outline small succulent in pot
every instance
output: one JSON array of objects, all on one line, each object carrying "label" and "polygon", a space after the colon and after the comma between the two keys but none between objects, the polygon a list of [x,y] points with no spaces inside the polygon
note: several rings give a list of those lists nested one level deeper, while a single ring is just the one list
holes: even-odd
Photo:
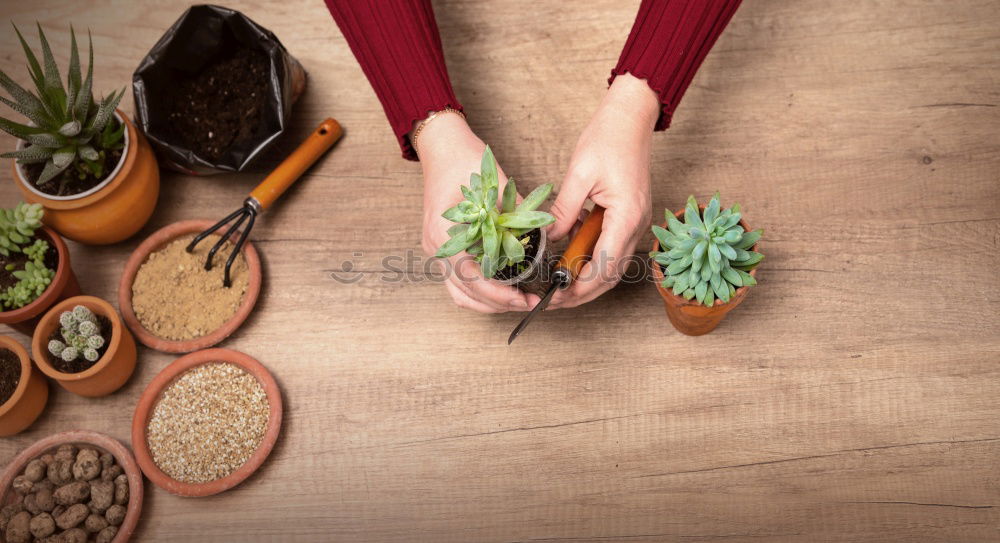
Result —
[{"label": "small succulent in pot", "polygon": [[50,248],[49,242],[36,237],[36,232],[41,226],[41,221],[44,211],[39,204],[26,204],[22,202],[12,209],[0,209],[0,261],[5,262],[0,274],[9,274],[16,281],[5,290],[0,291],[0,309],[7,310],[20,308],[32,302],[44,292],[53,280],[55,272],[46,265],[45,258]]},{"label": "small succulent in pot", "polygon": [[540,185],[518,205],[516,185],[514,179],[508,179],[498,209],[499,183],[497,164],[491,149],[487,146],[483,154],[480,173],[471,173],[470,187],[461,186],[465,200],[444,212],[443,217],[457,223],[448,230],[451,238],[438,249],[435,257],[446,258],[464,251],[474,256],[479,263],[484,277],[493,279],[501,271],[510,270],[507,275],[516,276],[530,265],[529,256],[524,248],[530,241],[529,233],[556,221],[551,214],[536,210],[545,200],[553,189],[552,183]]},{"label": "small succulent in pot", "polygon": [[75,34],[71,27],[71,47],[66,86],[62,83],[59,71],[44,32],[38,27],[42,51],[41,64],[15,25],[16,30],[28,62],[29,72],[36,89],[34,94],[21,86],[0,70],[0,84],[14,100],[0,97],[0,101],[30,120],[30,125],[22,124],[0,117],[0,129],[26,142],[27,147],[0,155],[15,159],[23,166],[42,165],[33,182],[40,188],[51,181],[56,182],[54,195],[62,195],[67,184],[73,180],[97,183],[108,174],[107,161],[121,156],[125,126],[114,118],[115,109],[125,92],[124,88],[96,101],[92,93],[93,71],[93,45],[91,40],[89,51],[89,62],[86,77],[82,77],[79,55]]},{"label": "small succulent in pot", "polygon": [[722,210],[717,192],[702,214],[694,197],[690,196],[686,205],[683,223],[667,210],[667,229],[656,225],[651,228],[663,251],[649,253],[654,261],[662,267],[664,274],[663,287],[688,300],[694,300],[707,307],[713,306],[717,298],[727,304],[739,287],[756,285],[756,279],[748,273],[762,261],[764,255],[750,250],[763,235],[762,229],[745,232],[740,223],[741,216],[739,203],[726,210]]},{"label": "small succulent in pot", "polygon": [[100,355],[99,351],[105,344],[100,323],[95,314],[89,309],[82,305],[77,305],[72,310],[63,312],[59,318],[61,328],[60,333],[64,341],[55,339],[50,340],[47,347],[51,354],[69,363],[81,357],[90,362],[96,362]]}]

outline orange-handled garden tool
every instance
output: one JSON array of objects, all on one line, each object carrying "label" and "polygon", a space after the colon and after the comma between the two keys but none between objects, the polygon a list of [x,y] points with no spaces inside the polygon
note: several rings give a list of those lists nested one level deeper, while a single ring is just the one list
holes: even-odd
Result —
[{"label": "orange-handled garden tool", "polygon": [[565,290],[576,279],[583,266],[592,254],[597,241],[601,233],[605,209],[595,205],[559,260],[553,273],[552,284],[539,302],[531,311],[518,325],[509,336],[508,345],[512,343],[521,333],[536,314],[544,310],[557,290]]},{"label": "orange-handled garden tool", "polygon": [[208,253],[204,268],[210,271],[214,256],[223,245],[244,222],[248,220],[246,228],[242,231],[232,252],[226,261],[223,285],[227,288],[231,286],[230,275],[231,267],[242,248],[254,224],[257,215],[272,204],[311,166],[337,142],[343,132],[338,122],[331,118],[326,118],[307,139],[253,190],[240,208],[194,238],[186,248],[187,252],[192,252],[198,243],[231,221],[236,220]]}]

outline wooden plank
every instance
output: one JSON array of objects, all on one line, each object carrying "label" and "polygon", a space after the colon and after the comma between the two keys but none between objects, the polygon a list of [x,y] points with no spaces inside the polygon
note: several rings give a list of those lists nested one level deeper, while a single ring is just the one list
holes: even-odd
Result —
[{"label": "wooden plank", "polygon": [[[287,421],[275,452],[262,471],[232,492],[203,500],[178,499],[150,486],[139,540],[256,541],[996,541],[999,531],[1000,317],[995,283],[1000,241],[1000,55],[1000,8],[988,0],[827,3],[818,0],[745,2],[697,75],[668,133],[656,136],[653,160],[654,212],[720,190],[726,199],[741,202],[752,225],[766,228],[761,284],[715,333],[699,338],[681,337],[666,323],[656,290],[647,282],[624,285],[584,307],[544,315],[512,348],[503,342],[519,316],[470,314],[455,307],[420,257],[421,187],[419,165],[402,160],[374,95],[321,3],[299,0],[276,3],[257,0],[230,3],[276,33],[310,73],[309,88],[297,108],[291,134],[251,173],[204,179],[164,174],[160,207],[144,234],[178,219],[219,217],[232,208],[323,116],[334,115],[348,130],[338,148],[262,219],[253,236],[266,261],[266,285],[256,313],[225,345],[254,355],[274,371],[286,395]],[[569,9],[560,1],[435,2],[450,73],[473,126],[526,188],[561,179],[577,136],[596,105],[630,26],[638,2],[595,1]],[[26,28],[40,20],[60,56],[68,48],[67,22],[93,31],[98,62],[95,85],[103,93],[127,84],[137,62],[182,9],[164,2],[44,2],[4,4],[0,14]],[[134,399],[171,357],[143,349],[138,372],[121,392],[91,401],[57,390],[44,417],[26,433],[0,441],[0,464],[41,436],[72,428],[100,430],[127,441]],[[71,247],[84,291],[113,300],[124,260],[143,236],[111,247]],[[0,68],[26,82],[16,37],[0,34]],[[348,285],[331,277],[348,261],[365,279]],[[17,201],[8,168],[2,168],[0,202]]]}]

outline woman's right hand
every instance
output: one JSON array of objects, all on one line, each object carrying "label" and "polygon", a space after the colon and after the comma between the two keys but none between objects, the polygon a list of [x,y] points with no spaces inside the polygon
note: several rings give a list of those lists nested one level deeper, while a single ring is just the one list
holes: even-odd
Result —
[{"label": "woman's right hand", "polygon": [[[479,171],[485,143],[475,135],[462,116],[449,112],[442,112],[424,127],[417,140],[417,153],[422,164],[424,180],[424,211],[422,245],[427,256],[433,256],[439,247],[450,238],[446,231],[454,224],[440,215],[463,200],[460,186],[469,184],[471,173]],[[445,284],[455,303],[462,307],[485,313],[494,313],[510,311],[526,311],[538,301],[536,296],[528,295],[513,287],[486,280],[481,273],[479,264],[468,253],[462,252],[449,258],[442,268],[445,275]],[[507,179],[502,170],[498,168],[500,188],[499,194],[503,194]]]}]

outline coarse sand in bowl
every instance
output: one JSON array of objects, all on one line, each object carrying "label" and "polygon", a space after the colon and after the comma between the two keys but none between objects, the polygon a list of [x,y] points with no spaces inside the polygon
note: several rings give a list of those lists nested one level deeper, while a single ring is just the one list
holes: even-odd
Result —
[{"label": "coarse sand in bowl", "polygon": [[237,312],[249,283],[248,265],[242,253],[238,255],[231,269],[231,287],[227,288],[223,286],[225,260],[234,247],[228,240],[214,256],[212,270],[204,270],[204,263],[210,249],[220,238],[214,235],[202,240],[190,254],[185,249],[194,236],[190,235],[178,238],[151,254],[139,267],[132,285],[132,305],[137,318],[145,329],[159,337],[171,340],[189,340],[209,334],[223,325]]},{"label": "coarse sand in bowl", "polygon": [[153,461],[162,471],[175,480],[187,483],[204,483],[228,476],[245,463],[261,444],[267,427],[270,409],[266,393],[257,378],[237,365],[223,362],[210,362],[187,370],[166,387],[153,408],[146,429],[146,438]]}]

